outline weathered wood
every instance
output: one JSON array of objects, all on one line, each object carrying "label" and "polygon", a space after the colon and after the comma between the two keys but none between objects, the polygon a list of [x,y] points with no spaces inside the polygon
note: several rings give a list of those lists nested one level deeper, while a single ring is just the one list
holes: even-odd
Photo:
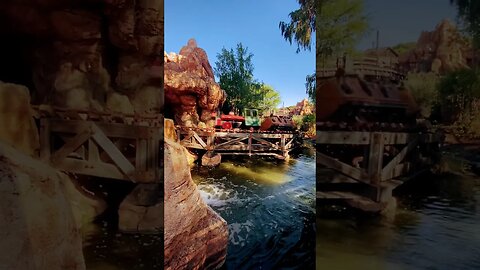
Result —
[{"label": "weathered wood", "polygon": [[247,139],[247,137],[239,137],[241,138],[237,138],[223,142],[216,145],[215,148],[220,148],[224,146],[240,142]]},{"label": "weathered wood", "polygon": [[195,132],[194,131],[193,136],[204,149],[206,149],[207,145],[206,144],[200,136]]},{"label": "weathered wood", "polygon": [[61,148],[54,153],[53,154],[51,158],[52,163],[55,164],[66,157],[73,152],[83,144],[91,137],[92,133],[92,131],[90,125],[84,122],[81,126],[82,128],[80,132],[76,134],[73,138],[69,139]]},{"label": "weathered wood", "polygon": [[381,179],[383,180],[387,180],[389,175],[392,175],[393,173],[394,168],[403,160],[410,151],[418,145],[419,139],[418,137],[415,138],[399,152],[382,170],[381,175]]},{"label": "weathered wood", "polygon": [[384,143],[384,137],[382,133],[371,133],[371,141],[369,154],[368,167],[368,173],[370,180],[373,185],[378,185],[381,180],[381,175],[383,163]]},{"label": "weathered wood", "polygon": [[274,148],[275,149],[279,149],[278,145],[277,145],[273,143],[268,141],[261,138],[259,138],[254,135],[253,138],[255,140],[261,143]]},{"label": "weathered wood", "polygon": [[135,166],[137,171],[142,172],[146,171],[147,167],[147,140],[145,139],[138,139],[136,143],[136,157]]},{"label": "weathered wood", "polygon": [[51,137],[50,123],[48,119],[41,119],[40,122],[40,134],[39,138],[40,142],[40,159],[44,161],[46,161],[50,160],[51,144]]},{"label": "weathered wood", "polygon": [[346,144],[367,145],[370,143],[370,132],[356,132],[334,131],[322,131],[317,133],[316,140],[317,144]]},{"label": "weathered wood", "polygon": [[99,156],[100,158],[98,147],[96,143],[91,139],[89,139],[88,142],[88,161],[93,162],[101,161],[100,160]]},{"label": "weathered wood", "polygon": [[120,151],[105,134],[99,127],[92,123],[92,129],[93,133],[92,137],[95,141],[109,156],[124,174],[128,176],[131,181],[135,182],[135,179],[131,176],[133,176],[135,172],[135,168],[125,156]]},{"label": "weathered wood", "polygon": [[349,165],[335,159],[322,153],[317,152],[317,156],[316,158],[318,163],[335,170],[352,178],[358,181],[366,183],[369,183],[369,178],[368,174],[363,171],[362,170]]},{"label": "weathered wood", "polygon": [[[141,126],[120,124],[112,123],[108,123],[94,122],[104,132],[107,137],[111,137],[131,139],[143,138],[147,139],[151,137],[151,130],[155,130],[160,133],[162,129],[155,127]],[[81,132],[82,128],[82,123],[85,123],[85,120],[71,120],[53,119],[49,119],[50,122],[51,132],[72,133],[77,133]]]},{"label": "weathered wood", "polygon": [[121,180],[125,180],[129,181],[130,179],[126,176],[115,166],[111,164],[100,162],[91,162],[69,158],[65,158],[57,163],[55,167],[63,171],[85,175]]}]

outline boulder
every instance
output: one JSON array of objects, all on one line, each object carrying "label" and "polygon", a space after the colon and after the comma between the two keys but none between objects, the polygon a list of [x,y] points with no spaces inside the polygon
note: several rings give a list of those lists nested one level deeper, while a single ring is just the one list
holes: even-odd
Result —
[{"label": "boulder", "polygon": [[22,153],[8,145],[0,141],[0,236],[2,240],[0,244],[0,269],[55,269],[62,270],[66,269],[73,270],[85,269],[85,265],[82,250],[82,242],[81,235],[63,185],[71,180],[64,174]]},{"label": "boulder", "polygon": [[[205,51],[198,47],[195,39],[190,39],[187,45],[182,48],[179,54],[172,53],[168,54],[164,51],[164,76],[165,98],[166,106],[174,111],[174,119],[177,124],[185,126],[198,126],[200,117],[198,115],[199,111],[203,116],[216,110],[226,101],[226,94],[215,81],[213,71]],[[201,119],[205,124],[209,119]],[[206,125],[211,125],[211,122]]]},{"label": "boulder", "polygon": [[39,140],[37,128],[35,124],[30,106],[30,96],[29,91],[25,86],[8,83],[0,82],[0,122],[2,125],[0,129],[0,140],[13,146],[23,152],[31,156],[38,155],[39,147]]},{"label": "boulder", "polygon": [[225,260],[226,256],[228,240],[228,230],[226,222],[202,200],[194,182],[192,180],[189,167],[185,153],[184,147],[166,138],[165,143],[165,156],[164,160],[165,176],[165,230],[164,235],[165,255],[164,268],[172,270],[175,269],[217,269],[222,266]]}]

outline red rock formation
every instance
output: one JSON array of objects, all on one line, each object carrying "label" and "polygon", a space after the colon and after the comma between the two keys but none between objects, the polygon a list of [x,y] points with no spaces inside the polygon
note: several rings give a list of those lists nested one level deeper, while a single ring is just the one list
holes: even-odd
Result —
[{"label": "red rock formation", "polygon": [[0,15],[5,22],[4,28],[0,30],[14,36],[24,36],[36,41],[30,44],[28,54],[32,55],[31,61],[34,99],[34,103],[47,103],[66,108],[79,109],[107,110],[128,113],[132,113],[132,107],[137,113],[157,112],[161,109],[163,77],[157,74],[163,72],[157,63],[163,50],[163,0],[139,1],[141,0],[88,0],[84,1],[72,0],[33,0],[19,1],[7,0],[0,3]]},{"label": "red rock formation", "polygon": [[211,127],[215,124],[211,119],[212,113],[216,111],[218,107],[222,105],[226,98],[226,94],[215,81],[213,71],[205,51],[197,46],[196,41],[192,39],[183,47],[178,55],[174,53],[164,54],[165,70],[165,99],[166,105],[174,111],[175,123],[186,126],[195,126],[202,122]]},{"label": "red rock formation", "polygon": [[314,108],[312,104],[311,105],[307,99],[303,99],[302,101],[298,102],[293,110],[293,115],[305,115],[312,114],[314,110]]},{"label": "red rock formation", "polygon": [[226,257],[228,238],[228,231],[226,222],[208,206],[201,199],[200,194],[191,178],[190,170],[185,153],[186,149],[180,145],[166,138],[165,143],[165,220],[164,242],[165,244],[165,269],[171,270],[176,269],[218,269],[224,262]]},{"label": "red rock formation", "polygon": [[435,30],[431,32],[426,31],[422,32],[418,40],[415,48],[401,56],[399,60],[401,66],[404,70],[416,72],[420,71],[427,72],[433,72],[442,74],[462,68],[468,68],[468,64],[471,56],[471,46],[460,33],[454,24],[448,20],[444,20],[437,25]]}]

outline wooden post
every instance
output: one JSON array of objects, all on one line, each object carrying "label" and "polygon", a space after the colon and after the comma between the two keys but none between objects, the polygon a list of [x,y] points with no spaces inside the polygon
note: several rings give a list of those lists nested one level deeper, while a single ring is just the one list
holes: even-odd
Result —
[{"label": "wooden post", "polygon": [[40,121],[40,159],[43,161],[50,161],[51,146],[50,141],[51,143],[50,132],[50,122],[46,119],[42,118]]},{"label": "wooden post", "polygon": [[383,164],[384,141],[382,133],[372,133],[369,156],[368,174],[370,179],[371,184],[375,185],[377,192],[376,197],[376,201],[380,201],[380,187],[381,175]]},{"label": "wooden post", "polygon": [[249,156],[251,156],[252,148],[252,130],[250,130],[248,141]]}]

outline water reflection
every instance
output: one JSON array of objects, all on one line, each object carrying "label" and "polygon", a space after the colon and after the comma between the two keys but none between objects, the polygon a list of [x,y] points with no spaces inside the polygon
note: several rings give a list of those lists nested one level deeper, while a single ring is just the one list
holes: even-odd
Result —
[{"label": "water reflection", "polygon": [[192,173],[205,201],[227,221],[229,228],[229,242],[226,269],[314,269],[315,227],[315,164],[310,150],[299,155],[287,163],[260,159],[224,160],[221,166],[212,170],[198,168]]},{"label": "water reflection", "polygon": [[480,269],[480,178],[465,169],[466,160],[459,160],[457,154],[454,159],[449,160],[449,164],[453,173],[441,176],[430,176],[408,184],[398,189],[396,193],[399,205],[394,220],[390,221],[380,218],[367,217],[360,213],[349,210],[337,211],[334,216],[328,214],[324,206],[317,219],[317,269],[476,269]]}]

